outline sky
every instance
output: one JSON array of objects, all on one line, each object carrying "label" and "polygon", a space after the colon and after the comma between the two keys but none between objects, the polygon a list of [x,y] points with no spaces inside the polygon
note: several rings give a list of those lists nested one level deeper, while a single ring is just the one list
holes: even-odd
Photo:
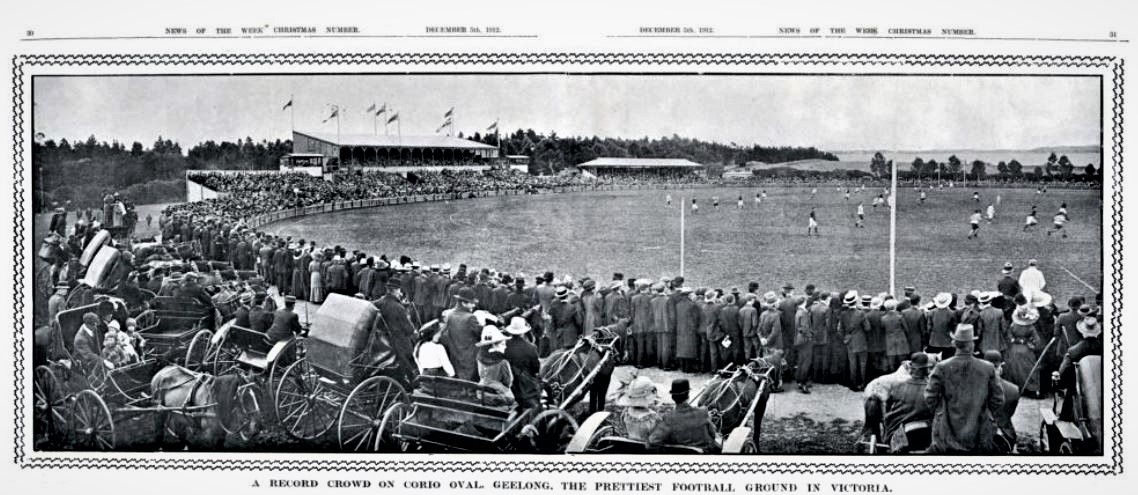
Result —
[{"label": "sky", "polygon": [[[1098,145],[1100,133],[1100,79],[1092,77],[858,76],[772,75],[397,75],[289,75],[36,77],[33,84],[35,130],[49,139],[84,139],[93,134],[100,141],[142,142],[147,148],[159,136],[180,142],[184,150],[199,142],[251,138],[255,141],[290,138],[293,119],[297,130],[335,133],[336,120],[325,122],[333,104],[341,105],[341,133],[374,133],[376,120],[364,110],[375,102],[399,113],[403,135],[434,134],[448,109],[455,108],[455,133],[484,132],[496,119],[503,130],[526,129],[563,135],[638,138],[676,135],[726,143],[817,147],[826,150],[1023,149],[1064,145]],[[292,98],[295,112],[281,109]]]}]

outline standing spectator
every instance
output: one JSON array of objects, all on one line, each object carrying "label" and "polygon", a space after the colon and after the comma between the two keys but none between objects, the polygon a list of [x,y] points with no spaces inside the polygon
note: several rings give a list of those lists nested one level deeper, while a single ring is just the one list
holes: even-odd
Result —
[{"label": "standing spectator", "polygon": [[761,356],[771,364],[774,368],[772,375],[774,382],[771,392],[780,392],[782,388],[782,377],[783,363],[785,355],[780,315],[777,305],[779,301],[777,295],[773,292],[767,292],[763,297],[764,311],[760,316],[758,333],[762,347]]},{"label": "standing spectator", "polygon": [[1039,386],[1038,373],[1029,375],[1034,367],[1037,359],[1037,354],[1044,344],[1037,331],[1036,325],[1040,317],[1039,312],[1030,306],[1023,306],[1016,309],[1013,315],[1012,324],[1008,332],[1010,339],[1005,366],[1006,378],[1023,390],[1023,394],[1029,396],[1038,396]]},{"label": "standing spectator", "polygon": [[652,286],[653,295],[650,301],[653,316],[652,320],[653,324],[652,330],[655,340],[655,347],[657,359],[655,364],[662,369],[672,370],[672,350],[668,345],[667,339],[668,327],[668,298],[664,292],[666,287],[664,282],[657,282]]},{"label": "standing spectator", "polygon": [[603,318],[604,307],[603,306],[603,298],[596,293],[596,282],[591,279],[586,279],[582,285],[582,291],[580,295],[582,310],[583,323],[582,328],[582,333],[586,335],[591,335],[594,329],[604,325]]},{"label": "standing spectator", "polygon": [[[1014,447],[1017,441],[1017,436],[1012,419],[1018,406],[1019,398],[1019,386],[1001,377],[1000,381],[1003,392],[1004,404],[995,416],[995,422],[999,431],[997,434],[1007,440],[1009,446]],[[983,351],[983,358],[995,367],[997,376],[1003,376],[1005,362],[1000,352],[993,350]]]},{"label": "standing spectator", "polygon": [[796,365],[796,361],[793,343],[795,338],[795,332],[794,325],[797,308],[793,295],[794,285],[787,283],[782,287],[781,298],[777,306],[780,318],[782,337],[782,343],[788,348],[784,349],[787,366],[793,367]]},{"label": "standing spectator", "polygon": [[689,373],[695,373],[700,371],[700,352],[701,344],[704,338],[700,331],[700,323],[701,311],[692,299],[694,293],[690,287],[682,287],[677,292],[681,296],[675,301],[676,324],[676,341],[675,354],[680,369]]},{"label": "standing spectator", "polygon": [[[551,313],[553,321],[554,332],[549,337],[552,349],[567,349],[573,347],[581,334],[582,315],[578,305],[569,302],[570,292],[565,286],[558,286],[555,292],[554,300],[551,306]],[[473,293],[473,289],[463,288]]]},{"label": "standing spectator", "polygon": [[885,335],[885,348],[886,362],[885,371],[889,373],[896,371],[907,356],[911,355],[909,348],[908,332],[904,318],[897,310],[897,302],[894,298],[884,302],[884,313],[881,317],[881,322]]},{"label": "standing spectator", "polygon": [[910,306],[901,311],[901,315],[904,321],[909,345],[909,350],[910,354],[923,351],[928,344],[928,340],[926,316],[924,310],[920,307],[921,299],[920,295],[913,295],[908,298]]},{"label": "standing spectator", "polygon": [[453,309],[445,319],[440,340],[446,350],[455,371],[455,376],[460,379],[478,382],[477,353],[477,344],[481,339],[482,330],[477,319],[473,312],[478,302],[473,289],[463,288],[456,297],[457,301]]},{"label": "standing spectator", "polygon": [[999,293],[984,292],[978,297],[979,307],[979,317],[977,323],[980,339],[980,352],[997,351],[1002,353],[1006,351],[1008,338],[1007,331],[1007,322],[1004,318],[1004,311],[991,305],[994,296]]},{"label": "standing spectator", "polygon": [[716,304],[715,291],[705,291],[704,300],[700,308],[701,314],[700,324],[702,337],[706,343],[706,363],[705,368],[713,372],[717,371],[725,365],[727,353],[722,343],[726,335],[720,327],[720,307]]},{"label": "standing spectator", "polygon": [[1001,272],[1003,276],[997,283],[997,289],[1006,299],[1010,300],[1014,298],[1016,294],[1021,293],[1020,285],[1018,281],[1012,274],[1014,267],[1011,262],[1006,262],[1003,267]]},{"label": "standing spectator", "polygon": [[869,330],[869,324],[858,304],[859,299],[857,291],[850,291],[843,300],[846,309],[839,321],[840,331],[847,349],[847,358],[849,366],[849,380],[851,391],[863,391],[868,380],[866,375],[867,361],[867,346],[866,335]]},{"label": "standing spectator", "polygon": [[827,291],[819,291],[815,299],[809,306],[810,325],[813,330],[814,345],[812,350],[813,358],[811,369],[813,374],[812,382],[829,383],[827,375],[830,365],[829,347],[830,343],[830,336],[833,329],[830,305],[831,294]]},{"label": "standing spectator", "polygon": [[658,361],[655,352],[654,323],[649,280],[636,280],[637,290],[630,300],[630,304],[632,312],[632,329],[633,341],[636,352],[635,363],[638,368],[649,367]]},{"label": "standing spectator", "polygon": [[952,336],[955,352],[954,356],[937,364],[933,370],[925,392],[925,398],[929,408],[935,412],[932,428],[932,439],[929,452],[941,454],[964,453],[989,453],[994,451],[993,440],[996,428],[994,419],[999,413],[1004,401],[1002,385],[993,365],[974,356],[974,329],[971,325],[960,324]]},{"label": "standing spectator", "polygon": [[882,317],[884,313],[882,309],[883,301],[882,297],[871,297],[867,294],[863,299],[863,305],[868,306],[869,310],[865,312],[866,319],[869,325],[869,330],[866,335],[867,347],[867,381],[871,381],[878,376],[890,373],[896,369],[889,369],[885,362],[887,358],[885,329],[882,324]]},{"label": "standing spectator", "polygon": [[1034,294],[1043,290],[1046,285],[1045,277],[1038,268],[1038,262],[1035,258],[1028,261],[1028,267],[1021,272],[1018,282],[1024,295],[1030,299]]},{"label": "standing spectator", "polygon": [[811,317],[806,305],[807,298],[802,296],[796,296],[794,301],[799,304],[795,319],[795,338],[794,343],[798,360],[796,370],[796,382],[800,391],[805,394],[810,394],[812,366],[814,360],[813,353],[815,338],[815,330],[811,323]]},{"label": "standing spectator", "polygon": [[743,296],[744,302],[743,306],[739,311],[738,317],[740,322],[740,328],[743,339],[742,345],[743,347],[745,360],[749,361],[759,356],[759,352],[761,348],[757,331],[758,331],[759,315],[758,311],[755,307],[756,299],[756,295],[752,293],[748,293]]},{"label": "standing spectator", "polygon": [[953,296],[947,293],[940,293],[934,299],[935,308],[927,315],[927,321],[929,332],[928,353],[939,353],[944,360],[952,356],[954,352],[951,339],[951,335],[958,322],[956,313],[949,308]]}]

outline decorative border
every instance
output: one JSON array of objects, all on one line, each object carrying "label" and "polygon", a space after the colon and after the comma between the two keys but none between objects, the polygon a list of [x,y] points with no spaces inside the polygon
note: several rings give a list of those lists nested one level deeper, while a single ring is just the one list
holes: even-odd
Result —
[{"label": "decorative border", "polygon": [[665,462],[579,461],[580,457],[543,461],[319,460],[307,455],[305,459],[160,459],[143,457],[30,459],[26,457],[24,403],[25,290],[24,185],[24,67],[143,66],[201,66],[224,65],[270,66],[386,64],[471,66],[476,65],[581,65],[714,66],[718,65],[769,66],[999,67],[1078,68],[1105,69],[1113,73],[1111,103],[1112,121],[1110,145],[1112,161],[1111,227],[1113,328],[1122,328],[1122,177],[1124,77],[1125,61],[1117,57],[1095,56],[902,54],[735,53],[372,53],[202,54],[58,54],[13,56],[13,116],[14,290],[15,464],[28,470],[49,468],[253,470],[320,471],[374,470],[413,472],[544,472],[802,474],[1041,474],[1118,475],[1122,473],[1122,366],[1121,331],[1110,334],[1115,351],[1111,364],[1113,402],[1110,409],[1114,418],[1110,436],[1115,448],[1109,463],[1089,464],[1023,463],[888,463],[809,462]]}]

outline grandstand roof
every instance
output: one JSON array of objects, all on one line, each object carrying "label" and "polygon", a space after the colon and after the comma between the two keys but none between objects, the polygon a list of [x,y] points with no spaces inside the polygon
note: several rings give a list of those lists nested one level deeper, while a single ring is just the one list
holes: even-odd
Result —
[{"label": "grandstand roof", "polygon": [[606,157],[599,157],[595,159],[578,165],[579,168],[694,168],[700,168],[703,166],[686,159],[664,158],[628,158]]},{"label": "grandstand roof", "polygon": [[468,149],[495,149],[494,146],[456,137],[443,135],[384,135],[362,134],[342,134],[338,136],[334,133],[306,132],[294,131],[295,133],[332,144],[342,146],[408,148],[445,148]]}]

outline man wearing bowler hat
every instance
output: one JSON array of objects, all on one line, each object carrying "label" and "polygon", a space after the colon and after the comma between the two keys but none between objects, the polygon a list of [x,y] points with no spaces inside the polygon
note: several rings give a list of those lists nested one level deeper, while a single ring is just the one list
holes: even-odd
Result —
[{"label": "man wearing bowler hat", "polygon": [[456,302],[453,310],[445,320],[441,342],[445,348],[455,370],[456,378],[472,381],[478,381],[477,357],[477,349],[476,345],[481,339],[481,326],[473,312],[478,302],[473,288],[463,287],[455,296]]},{"label": "man wearing bowler hat", "polygon": [[984,453],[994,452],[996,429],[995,419],[1003,408],[1004,396],[1002,384],[994,366],[990,363],[973,355],[976,338],[973,325],[960,323],[951,337],[956,355],[937,364],[932,371],[925,393],[925,399],[929,407],[935,414],[932,427],[932,439],[929,452],[945,454]]},{"label": "man wearing bowler hat", "polygon": [[706,409],[693,407],[687,403],[690,392],[690,384],[687,378],[677,378],[672,381],[670,393],[676,408],[663,416],[650,433],[647,444],[650,449],[656,448],[666,445],[681,445],[702,449],[706,452],[718,450],[715,428],[711,422],[709,413]]}]

